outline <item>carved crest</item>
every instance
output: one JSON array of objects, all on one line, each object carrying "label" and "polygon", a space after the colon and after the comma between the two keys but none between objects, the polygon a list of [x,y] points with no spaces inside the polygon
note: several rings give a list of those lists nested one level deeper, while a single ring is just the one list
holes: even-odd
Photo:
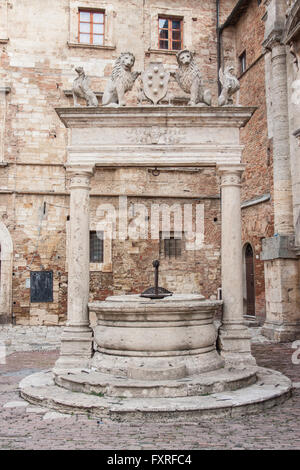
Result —
[{"label": "carved crest", "polygon": [[168,90],[168,86],[170,75],[170,73],[165,71],[163,64],[157,63],[152,62],[142,75],[143,87],[145,96],[156,106],[166,95]]}]

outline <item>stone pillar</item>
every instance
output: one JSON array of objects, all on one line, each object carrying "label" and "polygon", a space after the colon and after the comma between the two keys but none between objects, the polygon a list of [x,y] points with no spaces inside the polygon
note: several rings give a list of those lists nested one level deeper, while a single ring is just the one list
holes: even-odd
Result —
[{"label": "stone pillar", "polygon": [[281,43],[281,37],[279,33],[274,35],[270,35],[263,45],[271,51],[272,85],[271,89],[273,136],[273,170],[274,192],[274,237],[263,240],[261,258],[264,262],[266,302],[266,318],[262,331],[265,336],[277,342],[293,341],[297,337],[300,331],[299,296],[298,292],[299,272],[299,264],[294,247],[294,239],[295,235],[294,226],[290,147],[289,115],[288,100],[287,67],[287,55],[286,46]]},{"label": "stone pillar", "polygon": [[289,134],[288,101],[286,51],[286,47],[278,42],[271,43],[272,49],[272,56],[271,60],[272,66],[272,106],[273,128],[273,164],[274,186],[274,230],[275,234],[286,235],[294,233],[293,215],[292,184],[291,177]]},{"label": "stone pillar", "polygon": [[90,228],[89,219],[89,202],[90,180],[93,173],[93,167],[86,165],[68,165],[67,170],[70,174],[70,232],[68,252],[68,300],[67,323],[62,335],[60,356],[54,367],[54,373],[62,373],[66,371],[78,371],[87,366],[92,355],[92,330],[89,324],[88,306],[89,288],[89,232]]},{"label": "stone pillar", "polygon": [[221,178],[222,222],[222,287],[223,313],[222,324],[220,328],[219,343],[222,358],[224,357],[226,364],[241,365],[247,364],[254,365],[256,364],[255,360],[251,354],[251,347],[250,334],[248,329],[244,323],[243,312],[243,277],[242,254],[241,217],[241,202],[240,198],[241,176],[246,165],[238,164],[223,164],[218,167],[218,172]]}]

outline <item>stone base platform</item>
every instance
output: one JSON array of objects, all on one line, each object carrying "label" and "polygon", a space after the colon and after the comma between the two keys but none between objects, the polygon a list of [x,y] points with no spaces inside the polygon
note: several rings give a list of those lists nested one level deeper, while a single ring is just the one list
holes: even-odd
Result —
[{"label": "stone base platform", "polygon": [[[290,380],[279,372],[263,368],[258,368],[256,373],[257,379],[255,383],[247,384],[247,380],[251,381],[251,375],[246,380],[247,371],[228,371],[227,381],[225,368],[223,372],[224,376],[220,386],[220,371],[218,371],[218,380],[213,380],[213,376],[208,374],[202,374],[202,380],[193,377],[190,382],[183,381],[177,388],[183,395],[170,398],[162,397],[140,397],[104,396],[105,391],[97,393],[92,388],[92,377],[80,382],[80,377],[75,374],[75,379],[68,376],[64,385],[73,383],[80,388],[90,385],[90,394],[72,391],[57,385],[52,371],[46,371],[29,376],[22,380],[19,386],[21,397],[33,404],[37,404],[55,410],[67,413],[83,414],[87,413],[97,417],[104,417],[120,421],[139,420],[139,419],[157,422],[166,421],[193,421],[200,419],[215,417],[231,417],[260,412],[283,402],[290,397],[292,390],[292,385]],[[119,382],[111,386],[116,388],[108,393],[117,392]],[[238,387],[239,380],[244,381],[243,389]],[[198,395],[192,390],[195,383]],[[209,394],[205,394],[205,390],[210,390]],[[145,381],[142,385],[145,389]],[[201,389],[204,394],[200,395]],[[128,391],[128,382],[126,387]]]},{"label": "stone base platform", "polygon": [[90,373],[83,372],[80,374],[71,374],[63,376],[55,376],[55,382],[56,384],[74,392],[79,392],[93,394],[101,394],[104,396],[128,398],[147,398],[200,396],[223,391],[231,391],[254,384],[257,379],[256,374],[257,368],[241,369],[224,369],[210,372],[195,376],[185,377],[174,380],[153,380],[149,381],[126,378],[121,376],[117,377],[113,377],[106,374],[91,371]]}]

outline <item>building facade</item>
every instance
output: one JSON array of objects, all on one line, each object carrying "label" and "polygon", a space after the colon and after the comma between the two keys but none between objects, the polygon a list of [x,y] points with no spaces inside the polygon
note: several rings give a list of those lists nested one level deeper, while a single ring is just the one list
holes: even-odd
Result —
[{"label": "building facade", "polygon": [[[204,86],[212,91],[212,105],[217,105],[219,68],[233,62],[240,81],[239,105],[258,106],[254,116],[241,131],[246,169],[243,176],[242,197],[244,260],[244,312],[246,321],[264,323],[265,335],[279,341],[295,338],[299,331],[300,314],[298,269],[299,224],[298,141],[300,124],[297,120],[299,104],[297,83],[299,48],[299,1],[274,0],[262,1],[134,0],[127,2],[120,0],[58,0],[54,2],[33,0],[0,0],[0,23],[1,66],[0,73],[1,109],[0,186],[1,300],[0,319],[25,325],[63,325],[66,319],[68,274],[69,181],[65,166],[68,133],[55,112],[55,108],[73,106],[71,91],[76,67],[83,66],[100,103],[103,92],[116,60],[123,51],[131,51],[135,57],[134,70],[143,71],[152,62],[163,62],[166,69],[175,71],[177,51],[185,48],[193,51],[201,71]],[[214,166],[204,166],[200,168],[111,168],[96,170],[91,187],[90,258],[90,300],[105,299],[108,295],[140,292],[152,284],[152,261],[159,258],[161,265],[160,284],[175,292],[200,292],[208,298],[218,296],[221,285],[220,261],[221,225],[219,182]],[[100,214],[106,205],[114,206],[120,222],[122,210],[126,210],[128,227],[133,229],[139,204],[145,206],[150,221],[154,211],[166,206],[170,213],[170,234],[160,226],[156,237],[133,239],[128,232],[124,239],[100,240],[96,235]],[[194,219],[197,207],[203,210],[204,243],[198,250],[191,249],[184,235],[176,233],[175,210],[184,211],[184,206],[191,208]],[[136,140],[155,143],[165,138],[155,127],[146,135],[137,133]],[[174,104],[187,103],[187,97],[173,80],[171,94]],[[138,81],[127,97],[128,104],[137,105]],[[168,144],[179,138],[178,134],[168,136]]]}]

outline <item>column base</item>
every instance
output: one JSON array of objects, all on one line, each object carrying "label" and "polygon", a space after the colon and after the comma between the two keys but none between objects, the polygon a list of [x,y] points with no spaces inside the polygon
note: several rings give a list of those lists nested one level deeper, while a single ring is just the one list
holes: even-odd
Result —
[{"label": "column base", "polygon": [[262,328],[262,334],[267,338],[277,343],[291,342],[299,338],[300,334],[300,322],[292,323],[280,323],[280,324],[270,321],[266,321]]},{"label": "column base", "polygon": [[89,363],[92,356],[93,332],[91,328],[87,325],[69,325],[64,328],[61,340],[60,357],[56,362],[52,372],[59,374],[70,372],[78,372],[89,366]]},{"label": "column base", "polygon": [[252,365],[250,366],[256,365],[256,361],[251,352],[251,335],[247,327],[243,323],[239,324],[230,324],[222,325],[219,330],[218,345],[221,357],[225,359],[225,366],[230,365],[240,367],[238,366]]},{"label": "column base", "polygon": [[260,322],[259,321],[255,316],[245,315],[243,316],[244,320],[243,322],[246,327],[258,327],[260,326]]}]

